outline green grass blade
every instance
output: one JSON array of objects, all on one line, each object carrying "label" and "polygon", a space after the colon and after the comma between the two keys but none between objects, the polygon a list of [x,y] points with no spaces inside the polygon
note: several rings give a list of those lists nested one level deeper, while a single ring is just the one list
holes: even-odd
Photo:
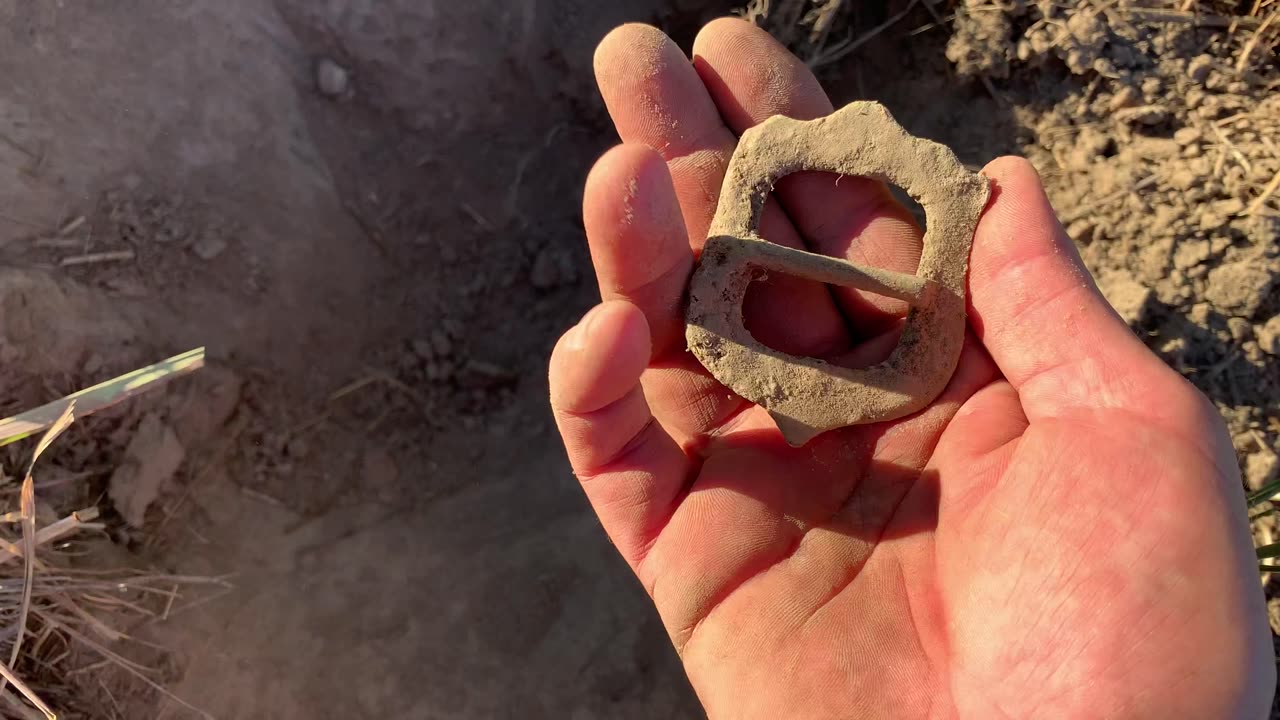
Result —
[{"label": "green grass blade", "polygon": [[77,417],[81,418],[154,388],[163,383],[202,368],[205,361],[205,348],[201,347],[88,388],[47,404],[0,421],[0,447],[30,437],[51,427],[71,404],[75,404]]},{"label": "green grass blade", "polygon": [[1280,492],[1280,479],[1266,485],[1258,490],[1247,495],[1247,502],[1249,507],[1253,507],[1270,499]]}]

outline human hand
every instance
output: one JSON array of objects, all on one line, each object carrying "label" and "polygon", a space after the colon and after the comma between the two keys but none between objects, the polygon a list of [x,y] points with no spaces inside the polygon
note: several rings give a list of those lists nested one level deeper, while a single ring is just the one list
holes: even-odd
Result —
[{"label": "human hand", "polygon": [[[969,337],[951,384],[930,408],[900,421],[832,430],[801,448],[789,448],[766,413],[715,382],[685,349],[682,299],[738,133],[776,113],[806,119],[831,113],[831,104],[805,66],[760,30],[740,20],[720,20],[702,29],[692,63],[655,28],[625,25],[606,37],[595,56],[598,81],[623,143],[599,160],[587,183],[583,214],[603,301],[561,339],[551,359],[551,399],[570,461],[606,531],[652,598],[711,718],[1266,718],[1275,682],[1272,652],[1232,445],[1212,404],[1144,347],[1104,301],[1056,219],[1033,167],[1023,160],[1002,157],[984,168],[994,192],[976,232],[969,279]],[[773,241],[902,272],[914,272],[922,244],[909,214],[875,181],[812,173],[784,178],[765,211],[761,235]],[[868,365],[891,352],[906,308],[894,301],[776,276],[754,287],[744,307],[755,337],[785,352]]]}]

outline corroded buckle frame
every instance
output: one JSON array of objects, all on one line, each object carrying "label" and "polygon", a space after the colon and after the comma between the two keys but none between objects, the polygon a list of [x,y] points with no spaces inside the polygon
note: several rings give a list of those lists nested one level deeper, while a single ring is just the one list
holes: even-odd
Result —
[{"label": "corroded buckle frame", "polygon": [[[776,116],[744,133],[728,167],[717,209],[699,265],[691,281],[686,336],[690,350],[716,379],[743,397],[766,408],[789,444],[800,447],[821,432],[839,427],[896,419],[922,409],[939,395],[955,370],[964,338],[966,269],[977,221],[990,193],[987,179],[966,170],[946,146],[908,135],[878,102],[855,102],[824,118],[806,122]],[[859,266],[849,262],[769,243],[758,235],[759,219],[769,193],[779,179],[796,171],[825,171],[876,178],[900,186],[925,208],[927,223],[921,259],[915,275]],[[855,288],[907,301],[911,306],[898,345],[886,362],[863,369],[842,368],[815,358],[793,356],[768,348],[754,339],[744,325],[741,303],[750,283],[763,269],[827,283]]]}]

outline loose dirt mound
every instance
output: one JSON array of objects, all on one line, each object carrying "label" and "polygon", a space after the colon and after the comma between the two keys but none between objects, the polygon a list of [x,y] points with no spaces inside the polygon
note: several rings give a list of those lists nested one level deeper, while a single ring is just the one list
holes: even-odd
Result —
[{"label": "loose dirt mound", "polygon": [[1022,4],[1003,12],[971,1],[960,8],[947,52],[961,75],[1023,76],[1013,89],[1018,101],[1029,76],[1039,76],[1046,88],[1027,100],[1021,115],[1036,139],[1025,150],[1042,171],[1066,227],[1113,304],[1162,356],[1215,400],[1228,420],[1249,485],[1255,489],[1276,475],[1275,449],[1280,438],[1280,356],[1276,329],[1280,322],[1280,104],[1272,33],[1258,34],[1266,19],[1245,16],[1231,25],[1225,19],[1166,8],[1065,8],[1054,3]]}]

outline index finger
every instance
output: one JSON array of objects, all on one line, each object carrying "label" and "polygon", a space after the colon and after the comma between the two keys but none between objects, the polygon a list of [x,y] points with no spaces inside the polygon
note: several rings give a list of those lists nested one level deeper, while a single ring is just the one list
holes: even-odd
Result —
[{"label": "index finger", "polygon": [[[686,55],[664,33],[650,26],[631,24],[615,29],[601,42],[595,57],[595,69],[602,96],[624,143],[642,143],[657,149],[668,165],[691,247],[701,249],[717,205],[724,174],[737,143],[735,135],[725,126],[713,101]],[[773,275],[759,292],[750,296],[746,313],[753,332],[762,343],[791,354],[825,356],[848,347],[848,331],[825,287],[783,275]],[[798,249],[804,245],[782,209],[775,204],[767,205],[760,221],[761,234],[773,242]],[[655,347],[655,357],[663,358],[671,348]]]}]

